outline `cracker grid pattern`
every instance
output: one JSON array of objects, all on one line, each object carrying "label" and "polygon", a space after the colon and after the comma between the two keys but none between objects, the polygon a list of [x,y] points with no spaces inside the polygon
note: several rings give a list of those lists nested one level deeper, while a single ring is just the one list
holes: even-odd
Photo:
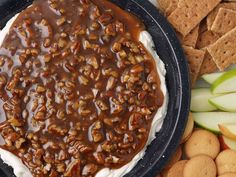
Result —
[{"label": "cracker grid pattern", "polygon": [[203,0],[199,1],[193,0],[181,0],[177,8],[168,18],[169,22],[173,25],[176,30],[180,32],[183,36],[185,36],[195,27],[200,23],[203,18],[207,16],[207,14],[211,11],[219,4],[220,0]]},{"label": "cracker grid pattern", "polygon": [[185,46],[183,46],[184,50],[188,63],[190,71],[190,74],[192,86],[194,86],[195,83],[199,73],[204,57],[205,53],[205,51],[195,49],[191,47]]},{"label": "cracker grid pattern", "polygon": [[222,71],[231,65],[236,63],[236,28],[234,28],[219,39],[213,44],[207,48],[208,51],[212,57],[218,68]]},{"label": "cracker grid pattern", "polygon": [[236,11],[235,11],[228,9],[224,8],[220,8],[218,13],[215,19],[211,28],[211,30],[215,32],[220,34],[224,34],[231,30],[235,27],[236,27]]},{"label": "cracker grid pattern", "polygon": [[222,3],[218,5],[217,6],[211,13],[210,11],[210,13],[207,17],[206,19],[207,23],[208,30],[211,30],[212,25],[220,8],[224,8],[234,10],[236,10],[236,0],[235,2],[223,3]]}]

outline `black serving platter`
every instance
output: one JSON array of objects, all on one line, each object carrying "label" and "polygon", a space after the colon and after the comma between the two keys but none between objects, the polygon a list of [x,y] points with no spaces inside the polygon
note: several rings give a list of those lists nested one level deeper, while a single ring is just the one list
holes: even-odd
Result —
[{"label": "black serving platter", "polygon": [[[176,149],[183,133],[188,115],[190,98],[190,89],[188,69],[184,54],[174,31],[167,21],[157,9],[147,0],[110,0],[122,8],[130,12],[140,18],[146,26],[148,32],[152,35],[158,54],[165,64],[167,72],[166,79],[169,97],[168,111],[162,128],[160,132],[156,134],[155,140],[149,145],[144,157],[125,177],[155,177],[158,172],[162,169]],[[0,0],[0,28],[4,27],[6,22],[15,14],[25,8],[32,3],[32,0]],[[11,169],[0,161],[0,177],[14,177]]]}]

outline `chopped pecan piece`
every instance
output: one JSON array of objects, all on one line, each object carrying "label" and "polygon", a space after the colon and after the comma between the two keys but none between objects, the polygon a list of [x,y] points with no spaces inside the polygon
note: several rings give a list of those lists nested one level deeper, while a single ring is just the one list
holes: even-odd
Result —
[{"label": "chopped pecan piece", "polygon": [[98,169],[97,165],[91,163],[86,165],[85,165],[82,171],[82,175],[87,176],[88,176],[92,175],[96,173]]}]

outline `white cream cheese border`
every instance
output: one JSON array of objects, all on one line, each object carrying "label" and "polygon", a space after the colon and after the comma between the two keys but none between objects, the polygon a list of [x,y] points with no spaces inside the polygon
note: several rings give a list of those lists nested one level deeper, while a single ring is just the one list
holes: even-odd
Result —
[{"label": "white cream cheese border", "polygon": [[[160,59],[155,50],[154,49],[154,43],[151,36],[147,31],[142,31],[139,38],[140,41],[150,53],[153,57],[155,59],[157,71],[159,75],[161,85],[160,86],[164,96],[164,100],[163,104],[158,110],[152,122],[151,130],[150,131],[148,140],[145,146],[129,163],[118,169],[111,169],[105,168],[101,170],[97,173],[95,177],[119,177],[123,176],[132,170],[139,160],[141,160],[145,154],[146,149],[149,144],[155,139],[155,136],[156,132],[160,131],[161,127],[162,127],[163,121],[166,115],[168,103],[168,94],[166,86],[165,78],[166,72],[164,64]],[[22,162],[18,157],[11,153],[7,151],[0,148],[0,155],[3,161],[7,164],[13,168],[14,174],[18,177],[33,177],[29,170]],[[0,46],[1,46],[3,42],[5,37],[8,33],[12,24],[13,24],[18,15],[18,14],[13,17],[13,18],[9,20],[7,24],[1,32],[0,30]],[[156,6],[156,1],[154,0],[153,1],[153,2]]]}]

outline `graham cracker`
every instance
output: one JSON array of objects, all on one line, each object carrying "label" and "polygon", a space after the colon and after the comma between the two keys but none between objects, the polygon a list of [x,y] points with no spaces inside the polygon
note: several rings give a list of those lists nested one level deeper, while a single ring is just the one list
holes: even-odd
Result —
[{"label": "graham cracker", "polygon": [[221,3],[218,5],[217,6],[212,12],[210,12],[209,16],[208,14],[206,21],[207,19],[207,24],[208,30],[211,30],[212,25],[220,8],[224,8],[234,10],[236,10],[236,2],[224,2],[226,3]]},{"label": "graham cracker", "polygon": [[221,0],[203,0],[199,1],[193,0],[181,0],[181,2],[173,13],[168,17],[168,21],[172,24],[174,28],[184,36],[185,36],[195,27],[201,22],[201,20],[205,18],[208,14],[211,11],[219,4]]},{"label": "graham cracker", "polygon": [[220,35],[211,31],[206,31],[200,34],[199,35],[196,46],[196,48],[201,49],[206,47],[212,44],[217,41],[220,37]]},{"label": "graham cracker", "polygon": [[198,75],[200,71],[201,66],[204,58],[205,52],[205,51],[192,48],[193,47],[184,46],[183,47],[187,61],[188,61],[189,68],[191,81],[192,87],[194,86],[197,79]]},{"label": "graham cracker", "polygon": [[167,9],[166,10],[166,16],[169,16],[178,6],[178,4],[179,0],[169,0],[169,5]]},{"label": "graham cracker", "polygon": [[189,46],[195,48],[198,38],[199,32],[199,25],[193,29],[188,35],[184,37],[180,36],[180,40],[182,45]]},{"label": "graham cracker", "polygon": [[220,8],[216,17],[212,25],[211,30],[215,32],[223,35],[224,34],[231,30],[235,27],[236,27],[236,11],[235,11],[228,9],[224,8]]},{"label": "graham cracker", "polygon": [[166,10],[169,6],[170,2],[169,1],[171,0],[157,0],[159,9],[164,13],[166,12]]},{"label": "graham cracker", "polygon": [[231,65],[236,63],[236,28],[233,29],[224,35],[213,44],[208,47],[207,49],[220,71],[222,71]]},{"label": "graham cracker", "polygon": [[218,68],[217,67],[210,54],[206,51],[205,57],[204,57],[202,65],[199,73],[199,77],[205,74],[212,73],[216,71],[217,71]]}]

